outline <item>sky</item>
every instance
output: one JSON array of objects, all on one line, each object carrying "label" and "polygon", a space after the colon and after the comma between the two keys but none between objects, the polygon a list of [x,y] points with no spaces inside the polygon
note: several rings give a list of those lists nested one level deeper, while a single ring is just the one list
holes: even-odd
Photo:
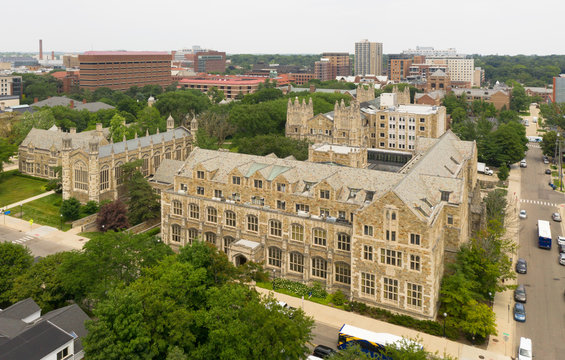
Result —
[{"label": "sky", "polygon": [[328,51],[334,51],[354,53],[354,43],[363,39],[383,43],[383,53],[396,53],[419,46],[430,46],[436,49],[455,48],[462,54],[532,55],[565,54],[565,31],[561,25],[565,11],[565,0],[426,0],[281,0],[277,1],[267,0],[98,0],[92,1],[62,0],[55,2],[28,0],[24,2],[8,1],[0,7],[5,16],[1,16],[0,52],[38,52],[38,40],[43,39],[43,52],[80,52],[92,50],[168,51],[191,47],[195,45],[234,54],[240,53],[263,54],[316,54]]}]

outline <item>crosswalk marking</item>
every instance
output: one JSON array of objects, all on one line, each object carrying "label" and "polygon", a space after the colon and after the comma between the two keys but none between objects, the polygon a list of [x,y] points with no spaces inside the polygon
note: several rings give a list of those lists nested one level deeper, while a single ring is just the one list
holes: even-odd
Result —
[{"label": "crosswalk marking", "polygon": [[520,199],[521,204],[522,203],[526,203],[539,205],[546,206],[557,207],[558,205],[559,204],[544,201],[536,200]]},{"label": "crosswalk marking", "polygon": [[528,143],[527,146],[531,148],[541,148],[540,144],[532,143]]},{"label": "crosswalk marking", "polygon": [[28,241],[34,238],[35,237],[31,235],[27,235],[19,239],[11,241],[13,242],[11,243],[19,244],[23,244]]}]

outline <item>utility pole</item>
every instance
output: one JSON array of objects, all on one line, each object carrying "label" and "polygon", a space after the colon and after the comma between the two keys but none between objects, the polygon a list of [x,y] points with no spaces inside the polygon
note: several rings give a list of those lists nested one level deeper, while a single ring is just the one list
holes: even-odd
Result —
[{"label": "utility pole", "polygon": [[561,142],[561,138],[559,138],[559,169],[560,187],[560,191],[563,191],[563,180],[562,165],[562,161]]}]

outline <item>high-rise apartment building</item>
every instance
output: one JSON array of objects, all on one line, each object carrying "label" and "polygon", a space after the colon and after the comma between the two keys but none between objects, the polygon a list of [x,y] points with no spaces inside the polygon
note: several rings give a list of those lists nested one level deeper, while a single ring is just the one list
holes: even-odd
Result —
[{"label": "high-rise apartment building", "polygon": [[330,76],[334,79],[338,76],[351,76],[351,68],[350,57],[349,53],[335,52],[324,52],[321,57],[329,60],[331,73]]},{"label": "high-rise apartment building", "polygon": [[553,80],[553,102],[556,103],[565,103],[565,74],[560,74],[560,76],[558,77],[554,77]]},{"label": "high-rise apartment building", "polygon": [[474,59],[459,56],[457,57],[426,57],[426,64],[435,65],[446,65],[448,74],[452,83],[465,86],[466,87],[470,87],[476,85],[473,83],[475,70],[474,65]]},{"label": "high-rise apartment building", "polygon": [[329,59],[325,58],[321,58],[320,60],[315,62],[315,68],[314,75],[315,73],[315,78],[320,80],[322,81],[326,81],[331,80],[336,78],[334,76],[332,79],[331,66]]},{"label": "high-rise apartment building", "polygon": [[355,43],[355,75],[382,75],[382,66],[383,50],[382,43],[370,42],[366,39],[365,39],[360,42]]},{"label": "high-rise apartment building", "polygon": [[391,54],[389,56],[387,74],[390,80],[395,82],[399,82],[406,79],[410,72],[410,68],[413,62],[413,57],[409,55],[398,54]]},{"label": "high-rise apartment building", "polygon": [[79,55],[80,77],[80,88],[85,89],[94,90],[101,87],[107,87],[114,90],[126,90],[133,86],[142,87],[146,85],[158,85],[165,87],[171,84],[171,67],[172,55],[166,52],[156,52],[108,51],[90,51]]}]

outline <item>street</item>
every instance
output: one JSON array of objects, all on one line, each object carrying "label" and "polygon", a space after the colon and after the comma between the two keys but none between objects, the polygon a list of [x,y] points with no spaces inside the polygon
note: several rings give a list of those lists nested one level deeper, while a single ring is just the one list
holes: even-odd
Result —
[{"label": "street", "polygon": [[320,322],[316,321],[315,326],[312,332],[313,338],[310,343],[314,346],[320,345],[324,345],[332,348],[337,350],[337,344],[339,328],[334,327],[324,324]]},{"label": "street", "polygon": [[52,238],[48,239],[43,238],[53,233],[56,229],[46,226],[42,226],[26,232],[18,230],[5,226],[0,223],[0,242],[13,242],[28,247],[34,257],[42,257],[59,252],[75,250],[74,248]]},{"label": "street", "polygon": [[[537,144],[531,144],[527,156],[527,168],[517,168],[521,172],[521,191],[518,208],[527,210],[527,219],[520,220],[520,227],[518,256],[527,260],[528,264],[528,273],[523,275],[517,274],[517,283],[526,285],[527,301],[526,305],[527,321],[523,323],[517,323],[515,342],[517,348],[520,337],[527,337],[532,339],[534,356],[538,359],[557,359],[565,357],[565,300],[564,296],[565,284],[565,266],[559,265],[558,260],[558,253],[555,240],[558,235],[562,235],[561,224],[552,221],[551,214],[558,211],[559,204],[565,203],[565,195],[551,189],[548,185],[550,181],[550,175],[545,175],[544,171],[549,165],[542,164],[542,151]],[[537,223],[538,219],[550,221],[553,241],[551,250],[540,249],[537,245]],[[514,321],[512,315],[513,304],[509,305],[510,321]]]}]

